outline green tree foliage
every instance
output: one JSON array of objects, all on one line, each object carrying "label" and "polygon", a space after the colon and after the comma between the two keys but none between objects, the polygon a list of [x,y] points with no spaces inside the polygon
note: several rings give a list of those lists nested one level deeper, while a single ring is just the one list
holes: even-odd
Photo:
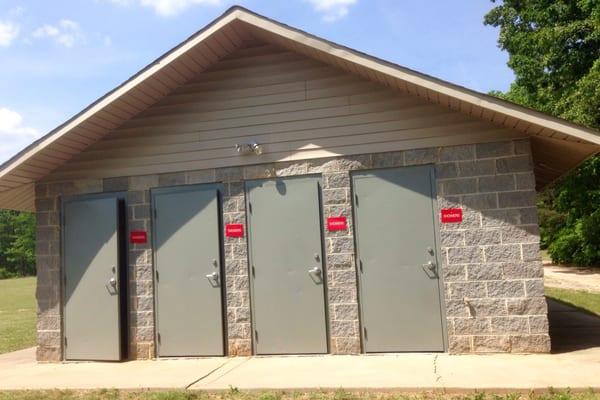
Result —
[{"label": "green tree foliage", "polygon": [[548,189],[540,197],[538,204],[540,219],[542,242],[542,246],[547,249],[554,262],[561,263],[594,266],[600,266],[600,157],[596,156],[586,162],[556,185]]},{"label": "green tree foliage", "polygon": [[[507,93],[492,92],[497,96],[578,123],[596,128],[600,128],[600,0],[503,0],[485,16],[485,23],[500,28],[499,46],[509,54],[509,66],[517,77]],[[538,204],[543,248],[547,248],[550,255],[555,262],[583,265],[600,265],[600,156],[595,156],[585,162],[577,169],[541,194]]]},{"label": "green tree foliage", "polygon": [[508,65],[515,72],[516,80],[504,97],[530,107],[589,126],[600,127],[600,45],[600,0],[504,0],[502,4],[495,7],[485,17],[485,23],[500,28],[499,46],[510,54]]},{"label": "green tree foliage", "polygon": [[28,213],[21,213],[13,211],[0,210],[0,279],[18,276],[22,276],[35,275],[35,215]]}]

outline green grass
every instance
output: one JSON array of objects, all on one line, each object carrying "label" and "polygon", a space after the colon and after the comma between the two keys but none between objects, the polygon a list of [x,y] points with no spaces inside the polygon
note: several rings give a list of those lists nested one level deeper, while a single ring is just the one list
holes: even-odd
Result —
[{"label": "green grass", "polygon": [[540,250],[540,254],[543,261],[551,261],[551,258],[547,250]]},{"label": "green grass", "polygon": [[546,287],[545,292],[546,296],[551,298],[574,306],[600,316],[600,294],[587,292],[586,291]]},{"label": "green grass", "polygon": [[20,278],[0,280],[0,354],[25,348],[30,347],[35,345],[36,337],[36,314],[35,291],[36,280],[34,276],[26,278]]},{"label": "green grass", "polygon": [[544,394],[524,393],[502,394],[503,395],[493,394],[475,393],[462,395],[437,393],[427,393],[407,395],[390,392],[381,393],[371,392],[366,393],[338,391],[334,392],[319,391],[309,392],[243,392],[233,389],[227,392],[211,393],[204,392],[176,391],[165,392],[151,391],[139,392],[110,390],[77,392],[71,391],[34,391],[12,392],[0,392],[0,400],[35,400],[43,398],[49,400],[600,400],[600,394],[591,391],[579,393],[571,393],[567,391],[557,392],[550,390]]}]

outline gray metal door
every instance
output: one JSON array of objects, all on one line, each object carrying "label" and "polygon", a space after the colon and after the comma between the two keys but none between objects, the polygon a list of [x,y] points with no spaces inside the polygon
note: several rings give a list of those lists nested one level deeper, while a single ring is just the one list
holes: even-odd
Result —
[{"label": "gray metal door", "polygon": [[324,293],[324,279],[319,199],[319,181],[317,177],[301,177],[247,182],[249,236],[250,246],[253,316],[255,335],[255,350],[257,354],[303,354],[327,352],[327,341]]},{"label": "gray metal door", "polygon": [[220,234],[218,185],[204,185],[183,188],[161,189],[153,191],[155,243],[156,295],[158,342],[158,355],[163,356],[224,356],[222,304],[222,279],[220,265]]},{"label": "gray metal door", "polygon": [[65,305],[64,307],[65,353],[66,360],[97,360],[116,361],[121,359],[121,341],[119,304],[118,202],[117,198],[78,199],[66,202],[63,209],[64,217],[63,231],[64,247]]},{"label": "gray metal door", "polygon": [[363,341],[366,352],[428,351],[444,351],[444,345],[441,310],[435,226],[433,166],[419,166],[405,168],[367,171],[353,174],[354,203],[360,288],[360,299],[363,329]]}]

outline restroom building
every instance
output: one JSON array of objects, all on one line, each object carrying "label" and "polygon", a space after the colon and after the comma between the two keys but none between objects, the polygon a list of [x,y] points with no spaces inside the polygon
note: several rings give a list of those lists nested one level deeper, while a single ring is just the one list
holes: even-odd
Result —
[{"label": "restroom building", "polygon": [[0,207],[37,213],[38,325],[38,357],[39,361],[145,359],[159,357],[410,352],[482,353],[487,352],[549,352],[550,346],[535,202],[537,192],[600,150],[600,138],[596,131],[445,82],[325,40],[235,6],[212,23],[4,164],[0,170]]}]

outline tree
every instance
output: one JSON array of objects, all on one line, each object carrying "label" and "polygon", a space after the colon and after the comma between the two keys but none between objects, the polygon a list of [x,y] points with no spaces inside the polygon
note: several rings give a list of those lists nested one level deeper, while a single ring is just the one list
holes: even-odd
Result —
[{"label": "tree", "polygon": [[516,78],[509,91],[502,96],[507,99],[587,126],[600,127],[600,45],[600,0],[504,0],[502,5],[496,6],[485,17],[485,23],[500,28],[499,46],[509,54],[508,66],[514,71]]},{"label": "tree", "polygon": [[[509,54],[508,66],[514,71],[516,78],[507,93],[492,92],[492,94],[529,107],[591,127],[600,128],[600,0],[505,0],[485,15],[485,24],[500,27],[499,46]],[[600,156],[595,156],[586,161],[577,169],[541,194],[538,201],[542,241],[542,247],[547,248],[554,262],[584,265],[600,265]]]},{"label": "tree", "polygon": [[21,213],[13,211],[2,210],[0,213],[0,279],[17,276],[26,276],[35,274],[35,216],[30,213]]}]

